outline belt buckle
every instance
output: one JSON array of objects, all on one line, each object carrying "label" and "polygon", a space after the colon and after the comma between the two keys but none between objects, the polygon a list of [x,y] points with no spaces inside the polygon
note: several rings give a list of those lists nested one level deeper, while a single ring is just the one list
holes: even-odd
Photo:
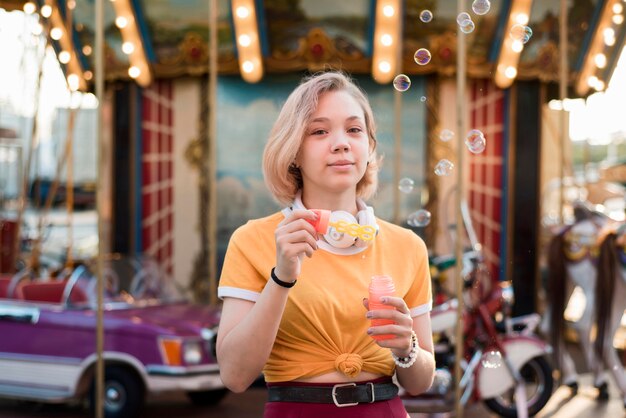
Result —
[{"label": "belt buckle", "polygon": [[[338,403],[336,389],[342,387],[357,387],[356,383],[352,382],[353,383],[338,384],[334,385],[332,389],[332,397],[334,404],[338,407],[342,407],[355,406],[359,404],[359,402],[351,403],[344,403],[342,404]],[[373,385],[372,388],[372,397],[374,396],[373,393]]]}]

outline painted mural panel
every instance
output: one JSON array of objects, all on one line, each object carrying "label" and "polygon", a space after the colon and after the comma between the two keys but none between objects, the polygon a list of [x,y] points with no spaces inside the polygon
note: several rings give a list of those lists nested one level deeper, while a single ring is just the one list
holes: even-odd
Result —
[{"label": "painted mural panel", "polygon": [[[262,152],[268,135],[281,107],[288,95],[299,83],[300,76],[268,77],[262,82],[251,86],[237,77],[220,77],[218,84],[217,144],[218,236],[218,259],[220,268],[231,235],[235,229],[250,219],[266,216],[280,209],[265,187],[261,169]],[[414,179],[416,187],[411,193],[400,195],[399,211],[401,223],[412,212],[419,209],[421,185],[425,183],[425,140],[426,136],[424,82],[419,78],[414,79],[410,90],[402,94],[400,117],[402,124],[402,151],[400,157],[394,154],[394,93],[393,87],[376,84],[370,77],[358,77],[357,82],[367,93],[373,108],[378,128],[378,151],[383,157],[378,193],[369,203],[375,208],[377,216],[393,222],[394,212],[394,193],[398,193],[394,175],[394,164],[400,164],[401,177],[408,177]]]},{"label": "painted mural panel", "polygon": [[[297,52],[300,48],[301,39],[306,38],[308,33],[314,28],[322,29],[334,42],[334,46],[340,53],[363,56],[370,55],[370,33],[371,14],[373,0],[354,0],[350,1],[322,0],[309,1],[303,0],[265,0],[264,5],[265,20],[268,24],[268,36],[272,55],[279,56],[287,56]],[[313,50],[313,55],[324,51]]]}]

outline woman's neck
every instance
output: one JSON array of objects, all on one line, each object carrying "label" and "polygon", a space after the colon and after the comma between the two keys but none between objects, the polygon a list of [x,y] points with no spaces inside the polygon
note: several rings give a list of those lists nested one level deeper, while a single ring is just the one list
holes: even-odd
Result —
[{"label": "woman's neck", "polygon": [[347,211],[353,215],[357,215],[358,209],[356,202],[356,194],[354,191],[337,194],[319,195],[321,194],[308,194],[303,189],[302,194],[302,204],[308,209],[325,209],[334,211],[339,210]]}]

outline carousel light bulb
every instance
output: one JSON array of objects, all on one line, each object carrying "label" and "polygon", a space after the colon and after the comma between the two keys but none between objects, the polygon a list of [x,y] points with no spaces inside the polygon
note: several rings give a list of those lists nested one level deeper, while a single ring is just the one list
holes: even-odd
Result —
[{"label": "carousel light bulb", "polygon": [[247,73],[251,73],[254,69],[254,64],[250,61],[246,61],[242,63],[242,70]]},{"label": "carousel light bulb", "polygon": [[623,8],[622,4],[618,3],[615,3],[612,8],[613,13],[616,14],[621,14],[623,10]]},{"label": "carousel light bulb", "polygon": [[395,11],[393,7],[394,6],[388,5],[383,7],[383,14],[387,17],[391,17],[394,15]]},{"label": "carousel light bulb", "polygon": [[597,77],[595,76],[589,76],[587,80],[587,84],[588,86],[593,88],[597,83],[599,81]]},{"label": "carousel light bulb", "polygon": [[52,39],[57,41],[61,39],[63,35],[63,30],[57,27],[55,27],[50,30],[50,36]]},{"label": "carousel light bulb", "polygon": [[132,42],[128,41],[129,42],[124,42],[122,45],[122,50],[125,54],[129,55],[133,53],[135,49],[134,45]]},{"label": "carousel light bulb", "polygon": [[620,25],[624,20],[624,16],[620,14],[614,14],[612,18],[613,23],[617,24],[615,25]]},{"label": "carousel light bulb", "polygon": [[606,55],[603,54],[603,53],[599,53],[595,55],[594,60],[596,66],[601,69],[606,67],[607,61]]},{"label": "carousel light bulb", "polygon": [[392,44],[393,40],[391,35],[387,34],[383,34],[381,37],[381,43],[385,46],[389,46]]},{"label": "carousel light bulb", "polygon": [[236,14],[239,18],[244,19],[248,17],[250,13],[249,9],[247,7],[243,6],[239,6],[236,10]]},{"label": "carousel light bulb", "polygon": [[129,76],[134,79],[138,78],[141,74],[141,70],[136,66],[131,66],[128,71]]},{"label": "carousel light bulb", "polygon": [[70,62],[71,56],[69,52],[67,51],[61,51],[58,56],[59,62],[63,63],[61,64],[66,64]]},{"label": "carousel light bulb", "polygon": [[83,54],[86,56],[90,56],[92,53],[92,47],[89,45],[85,45],[82,49]]},{"label": "carousel light bulb", "polygon": [[79,77],[75,74],[70,74],[67,78],[68,85],[71,91],[77,91],[79,87]]},{"label": "carousel light bulb", "polygon": [[128,21],[126,17],[122,16],[118,16],[115,20],[115,24],[118,28],[122,29],[126,27],[128,25]]},{"label": "carousel light bulb", "polygon": [[389,73],[391,69],[391,66],[389,62],[387,61],[381,61],[378,65],[379,70],[383,73]]},{"label": "carousel light bulb", "polygon": [[41,15],[45,18],[49,18],[50,17],[52,13],[52,9],[50,5],[46,5],[42,6],[40,11]]},{"label": "carousel light bulb", "polygon": [[511,79],[515,78],[517,74],[517,70],[516,68],[512,66],[509,66],[505,69],[504,74],[507,78]]},{"label": "carousel light bulb", "polygon": [[76,5],[76,4],[75,0],[68,0],[67,3],[67,7],[71,10],[75,9]]},{"label": "carousel light bulb", "polygon": [[88,70],[89,71],[85,71],[83,75],[86,80],[91,80],[93,78],[93,74],[92,72]]},{"label": "carousel light bulb", "polygon": [[29,14],[29,15],[34,13],[36,10],[36,5],[32,2],[29,1],[24,4],[23,9],[24,13]]},{"label": "carousel light bulb", "polygon": [[514,40],[511,45],[511,48],[514,52],[519,53],[522,51],[524,46],[522,41],[518,40]]},{"label": "carousel light bulb", "polygon": [[527,14],[523,13],[518,13],[515,17],[515,22],[518,24],[522,25],[526,25],[529,21],[529,17]]},{"label": "carousel light bulb", "polygon": [[601,80],[598,79],[598,80],[593,87],[596,91],[600,91],[604,90],[605,86],[605,83]]},{"label": "carousel light bulb", "polygon": [[243,34],[239,36],[238,41],[239,45],[243,47],[247,47],[251,45],[251,38],[250,36],[246,34]]}]

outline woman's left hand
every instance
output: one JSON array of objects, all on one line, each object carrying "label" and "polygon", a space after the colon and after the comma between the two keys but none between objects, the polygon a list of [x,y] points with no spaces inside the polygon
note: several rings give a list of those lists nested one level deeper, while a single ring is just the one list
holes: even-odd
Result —
[{"label": "woman's left hand", "polygon": [[385,334],[392,334],[394,338],[376,341],[381,347],[390,348],[397,357],[407,357],[411,351],[411,337],[413,329],[413,319],[410,314],[410,311],[403,299],[398,297],[387,296],[380,299],[386,305],[392,306],[396,309],[387,309],[370,311],[369,306],[368,299],[364,297],[363,304],[368,311],[366,315],[368,319],[388,319],[394,321],[395,324],[376,326],[371,326],[367,331],[370,336]]}]

